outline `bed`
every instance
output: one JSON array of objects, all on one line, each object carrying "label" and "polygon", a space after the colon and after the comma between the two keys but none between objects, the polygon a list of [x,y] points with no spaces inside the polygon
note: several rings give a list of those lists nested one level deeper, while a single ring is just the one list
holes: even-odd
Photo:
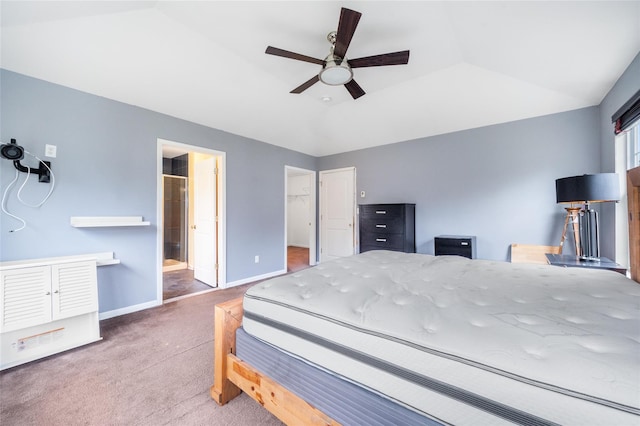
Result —
[{"label": "bed", "polygon": [[256,284],[242,298],[216,306],[213,398],[221,405],[244,391],[287,424],[515,424],[640,425],[640,286],[617,272],[467,259],[456,256],[436,256],[385,251],[370,251]]}]

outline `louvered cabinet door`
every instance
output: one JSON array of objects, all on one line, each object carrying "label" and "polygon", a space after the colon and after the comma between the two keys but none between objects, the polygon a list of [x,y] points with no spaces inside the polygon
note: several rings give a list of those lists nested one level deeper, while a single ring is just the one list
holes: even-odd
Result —
[{"label": "louvered cabinet door", "polygon": [[33,326],[51,321],[51,266],[41,266],[8,270],[0,272],[1,287],[0,292],[0,307],[1,311],[0,333],[12,331]]},{"label": "louvered cabinet door", "polygon": [[52,305],[53,319],[56,320],[98,311],[97,282],[96,261],[83,261],[79,262],[52,265]]}]

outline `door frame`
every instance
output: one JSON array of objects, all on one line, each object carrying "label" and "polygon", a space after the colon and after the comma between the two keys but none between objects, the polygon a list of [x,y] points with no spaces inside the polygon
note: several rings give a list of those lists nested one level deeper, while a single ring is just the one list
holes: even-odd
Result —
[{"label": "door frame", "polygon": [[288,267],[287,253],[288,241],[288,181],[290,172],[295,172],[296,174],[308,176],[311,182],[310,186],[309,201],[309,219],[310,223],[309,238],[309,266],[315,266],[317,257],[316,253],[317,247],[317,228],[316,189],[317,187],[316,172],[311,170],[285,165],[284,170],[284,258],[284,270],[287,271]]},{"label": "door frame", "polygon": [[[352,234],[352,244],[353,254],[358,253],[357,230],[357,224],[358,210],[356,194],[357,188],[357,183],[356,166],[351,166],[342,168],[319,171],[319,182],[321,186],[322,184],[324,174],[339,172],[351,171],[353,179],[353,186],[352,201],[353,205]],[[322,214],[324,206],[328,201],[324,199],[322,190],[320,187],[319,196],[319,208],[318,212],[319,220],[319,228],[318,233],[320,254],[318,257],[319,264],[323,262],[323,247],[324,241],[322,240],[323,232],[323,227],[325,223],[322,218]]]},{"label": "door frame", "polygon": [[183,150],[185,153],[192,152],[200,153],[217,157],[219,170],[217,187],[218,199],[217,205],[218,223],[217,253],[218,257],[218,288],[226,288],[226,175],[226,153],[224,152],[164,139],[158,138],[156,154],[157,158],[157,187],[156,200],[157,208],[156,215],[157,219],[156,234],[156,279],[157,283],[156,302],[159,306],[163,304],[163,275],[162,270],[163,250],[162,243],[163,243],[162,228],[160,222],[163,212],[162,188],[163,162],[163,147],[168,146],[179,150]]}]

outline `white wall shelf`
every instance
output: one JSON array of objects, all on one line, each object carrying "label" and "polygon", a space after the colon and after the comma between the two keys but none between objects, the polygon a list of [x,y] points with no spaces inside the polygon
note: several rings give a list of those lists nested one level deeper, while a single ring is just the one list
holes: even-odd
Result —
[{"label": "white wall shelf", "polygon": [[93,216],[91,217],[71,217],[70,222],[71,226],[76,227],[120,227],[143,226],[150,226],[150,221],[143,221],[143,216],[109,216],[103,217]]},{"label": "white wall shelf", "polygon": [[113,252],[102,252],[97,253],[47,258],[8,261],[0,262],[0,271],[27,267],[44,266],[55,264],[59,264],[90,260],[96,260],[96,266],[106,266],[120,264],[120,259],[115,258]]}]

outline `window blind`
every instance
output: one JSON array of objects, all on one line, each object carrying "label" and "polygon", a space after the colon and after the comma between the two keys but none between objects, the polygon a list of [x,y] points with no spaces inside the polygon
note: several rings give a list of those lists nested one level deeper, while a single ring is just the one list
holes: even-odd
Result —
[{"label": "window blind", "polygon": [[619,134],[628,128],[634,121],[640,117],[640,89],[612,116],[612,123],[614,123],[614,130],[615,134]]}]

